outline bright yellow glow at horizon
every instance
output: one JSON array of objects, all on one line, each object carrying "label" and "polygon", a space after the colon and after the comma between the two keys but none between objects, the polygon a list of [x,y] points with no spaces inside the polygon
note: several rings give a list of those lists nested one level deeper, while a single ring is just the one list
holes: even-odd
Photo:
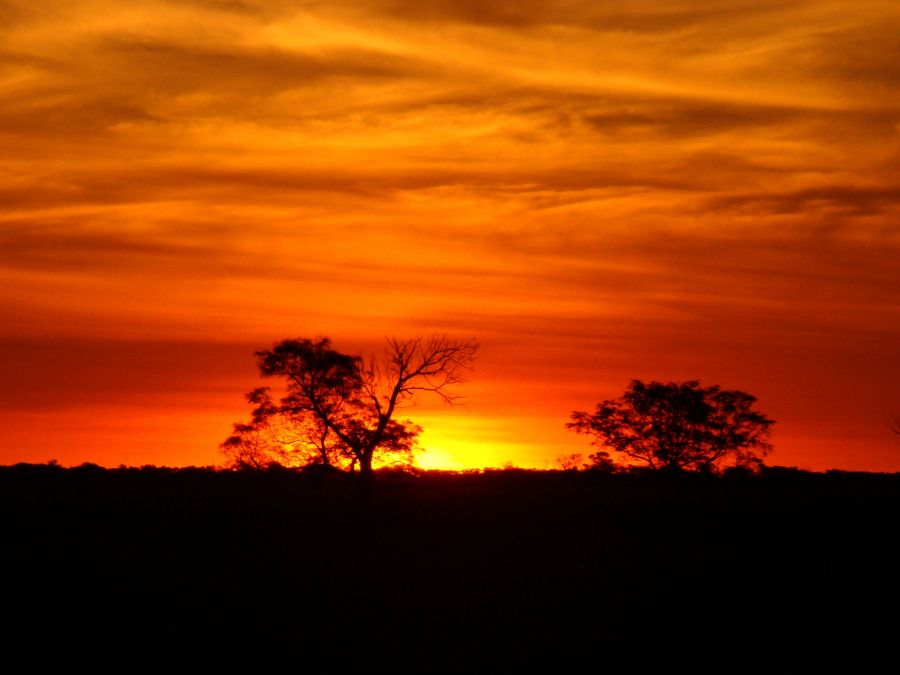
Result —
[{"label": "bright yellow glow at horizon", "polygon": [[511,441],[509,437],[515,438],[516,434],[511,422],[507,428],[493,419],[472,420],[468,418],[458,421],[448,414],[445,418],[425,416],[415,418],[425,428],[419,440],[423,451],[418,457],[417,466],[424,469],[460,470],[468,468],[502,467],[510,463],[525,468],[547,468],[547,462],[533,456],[534,446],[528,443]]}]

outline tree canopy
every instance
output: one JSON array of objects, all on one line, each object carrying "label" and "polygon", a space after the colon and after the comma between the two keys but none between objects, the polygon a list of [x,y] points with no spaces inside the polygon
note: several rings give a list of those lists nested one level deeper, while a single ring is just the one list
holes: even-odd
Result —
[{"label": "tree canopy", "polygon": [[274,463],[293,465],[319,464],[352,471],[358,468],[362,475],[370,476],[377,461],[388,462],[393,458],[408,464],[417,447],[417,437],[422,429],[410,421],[396,419],[397,413],[421,393],[433,393],[450,404],[459,398],[453,387],[464,382],[464,373],[471,365],[478,347],[474,340],[460,341],[437,335],[428,338],[387,339],[383,356],[366,359],[336,351],[327,337],[285,339],[269,349],[255,352],[261,377],[282,379],[286,394],[275,402],[268,387],[257,388],[247,395],[248,401],[255,406],[250,423],[234,425],[234,434],[223,443],[223,450],[233,465],[259,467]]},{"label": "tree canopy", "polygon": [[577,432],[592,436],[595,445],[612,450],[629,462],[669,471],[710,471],[732,463],[737,466],[758,467],[771,449],[768,439],[769,429],[774,422],[752,408],[757,398],[742,391],[722,389],[718,386],[702,387],[698,381],[659,383],[633,380],[622,396],[600,402],[593,413],[574,411],[567,426]]}]

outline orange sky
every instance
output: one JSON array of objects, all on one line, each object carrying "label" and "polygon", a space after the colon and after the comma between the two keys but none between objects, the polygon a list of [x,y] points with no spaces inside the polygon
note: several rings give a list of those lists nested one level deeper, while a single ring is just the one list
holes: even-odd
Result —
[{"label": "orange sky", "polygon": [[0,0],[0,424],[0,463],[57,459],[62,463],[209,464],[219,461],[218,444],[249,411],[241,395],[257,384],[252,353],[282,338],[323,334],[348,351],[376,349],[386,333],[407,337],[438,331],[478,339],[482,346],[462,410],[424,401],[411,416],[425,427],[426,466],[553,465],[557,455],[591,451],[586,440],[563,429],[570,412],[622,393],[630,379],[694,379],[751,392],[774,425],[772,464],[900,471],[900,444],[881,417],[900,405],[900,6],[894,0],[561,2],[184,0],[135,2]]}]

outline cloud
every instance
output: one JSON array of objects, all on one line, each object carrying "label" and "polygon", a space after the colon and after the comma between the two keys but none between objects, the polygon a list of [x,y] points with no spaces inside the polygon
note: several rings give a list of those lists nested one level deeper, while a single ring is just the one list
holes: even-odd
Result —
[{"label": "cloud", "polygon": [[677,138],[715,135],[740,130],[749,131],[756,127],[768,127],[779,125],[792,124],[810,115],[810,111],[784,106],[741,104],[731,102],[686,100],[658,98],[650,100],[627,99],[600,111],[582,113],[584,121],[591,127],[602,133],[617,134],[643,130],[660,135]]},{"label": "cloud", "polygon": [[201,396],[218,391],[230,391],[236,380],[254,381],[253,345],[214,342],[182,342],[120,341],[62,338],[20,340],[6,339],[0,340],[0,367],[6,383],[0,395],[0,408],[7,410],[25,410],[44,411],[63,408],[88,408],[100,405],[123,406],[165,405],[168,398],[192,394]]},{"label": "cloud", "polygon": [[643,0],[625,5],[608,6],[583,0],[568,0],[550,4],[536,0],[509,2],[482,3],[475,0],[426,0],[411,4],[396,0],[377,0],[369,4],[372,14],[381,14],[413,22],[431,21],[438,22],[457,22],[511,29],[545,25],[577,26],[614,31],[645,31],[652,32],[680,29],[724,17],[747,17],[751,14],[768,11],[781,5],[774,3],[737,1],[716,3],[715,7],[697,2],[680,3],[677,9],[663,6],[658,2]]},{"label": "cloud", "polygon": [[[715,198],[709,201],[712,208],[727,210],[744,210],[759,214],[799,214],[807,216],[820,215],[857,216],[867,216],[896,211],[896,207],[900,198],[900,185],[871,187],[866,187],[833,184],[822,186],[805,188],[783,193],[764,192],[735,194]],[[884,232],[891,230],[897,232],[898,228],[887,223]]]},{"label": "cloud", "polygon": [[[104,39],[97,48],[100,54],[110,58],[115,69],[127,74],[132,83],[152,84],[158,92],[180,92],[200,89],[268,93],[286,89],[305,88],[325,78],[395,79],[423,73],[423,63],[386,52],[359,48],[332,48],[303,53],[271,48],[241,49],[155,41],[137,36],[127,37],[117,36]],[[170,77],[177,71],[182,77]]]}]

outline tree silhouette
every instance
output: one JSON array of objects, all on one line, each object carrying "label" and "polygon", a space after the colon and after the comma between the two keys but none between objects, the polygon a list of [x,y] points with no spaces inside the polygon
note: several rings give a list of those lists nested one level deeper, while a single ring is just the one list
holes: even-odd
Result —
[{"label": "tree silhouette", "polygon": [[421,428],[409,421],[395,420],[396,413],[411,403],[418,393],[431,392],[450,404],[458,399],[453,387],[464,382],[463,374],[470,366],[477,349],[476,342],[451,340],[443,335],[408,340],[388,339],[384,356],[367,360],[333,350],[329,338],[283,340],[270,349],[256,352],[261,377],[284,379],[287,393],[278,403],[273,401],[268,388],[256,389],[248,394],[248,400],[256,406],[250,423],[235,425],[233,435],[222,445],[233,466],[254,466],[261,460],[295,465],[321,464],[358,471],[365,478],[371,477],[375,460],[388,461],[392,458],[410,459],[416,448],[416,440]]},{"label": "tree silhouette", "polygon": [[[273,401],[270,387],[259,387],[246,394],[247,401],[254,405],[249,423],[238,423],[233,425],[233,434],[221,445],[230,467],[259,469],[275,465],[294,467],[316,465],[353,470],[353,459],[331,430],[316,417],[298,408],[287,397],[280,402]],[[409,422],[405,428],[409,453],[401,455],[398,447],[398,458],[407,459],[414,448],[415,438],[420,429]]]},{"label": "tree silhouette", "polygon": [[758,467],[771,448],[768,439],[769,428],[774,422],[752,408],[756,398],[742,391],[724,390],[717,386],[703,388],[698,381],[662,383],[633,380],[623,396],[600,402],[592,414],[576,411],[567,426],[577,432],[593,436],[595,445],[610,449],[629,459],[645,464],[652,468],[676,472],[684,470],[709,471],[731,461],[737,466]]},{"label": "tree silhouette", "polygon": [[582,467],[583,461],[583,456],[579,453],[575,453],[573,454],[557,456],[556,462],[560,469],[564,471],[577,471]]},{"label": "tree silhouette", "polygon": [[890,430],[896,435],[900,436],[900,412],[895,412],[891,413],[884,413],[885,420]]},{"label": "tree silhouette", "polygon": [[590,470],[606,473],[612,473],[616,471],[618,467],[607,451],[599,451],[589,455],[590,463],[585,467]]}]

